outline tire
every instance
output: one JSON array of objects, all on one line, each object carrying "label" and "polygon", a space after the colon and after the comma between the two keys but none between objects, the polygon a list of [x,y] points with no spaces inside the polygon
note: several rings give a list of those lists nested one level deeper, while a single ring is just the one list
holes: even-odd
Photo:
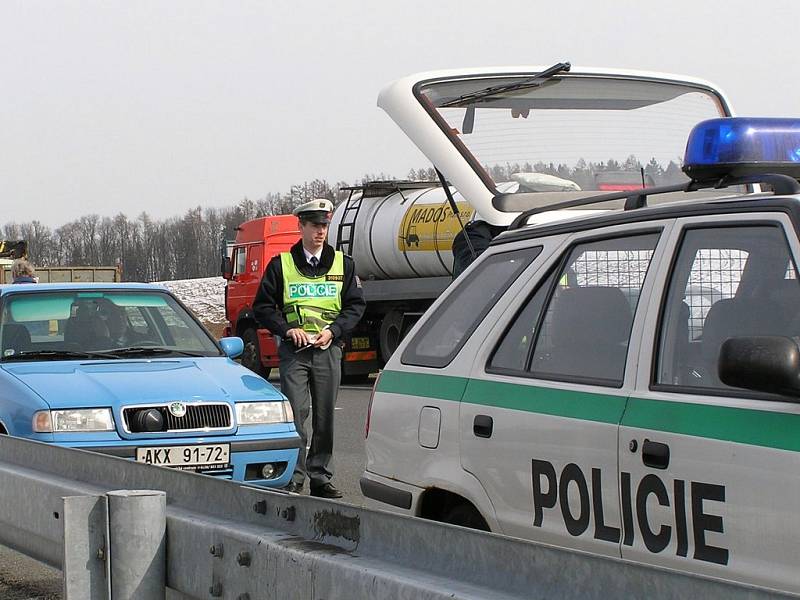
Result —
[{"label": "tire", "polygon": [[391,311],[384,316],[381,325],[379,335],[379,342],[381,357],[384,364],[387,362],[397,348],[400,342],[400,338],[402,322],[402,314],[397,311]]},{"label": "tire", "polygon": [[369,374],[354,374],[346,375],[343,371],[341,379],[342,384],[350,385],[361,384],[365,384],[370,382],[370,378]]},{"label": "tire", "polygon": [[443,522],[482,531],[491,531],[483,518],[477,510],[471,505],[466,503],[462,503],[454,506],[446,513],[442,519]]},{"label": "tire", "polygon": [[261,363],[260,356],[260,347],[256,330],[252,328],[248,328],[243,332],[241,336],[244,343],[244,349],[240,359],[241,364],[267,380],[272,369],[266,367]]}]

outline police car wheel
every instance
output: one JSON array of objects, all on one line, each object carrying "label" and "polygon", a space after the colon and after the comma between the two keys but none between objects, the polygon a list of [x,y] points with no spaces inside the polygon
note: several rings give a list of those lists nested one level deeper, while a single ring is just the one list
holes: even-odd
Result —
[{"label": "police car wheel", "polygon": [[483,531],[490,531],[490,529],[485,521],[478,511],[472,506],[468,504],[458,504],[447,511],[442,520],[446,523]]},{"label": "police car wheel", "polygon": [[271,369],[263,366],[260,359],[260,347],[256,331],[255,329],[249,328],[244,331],[241,336],[244,343],[244,349],[240,359],[242,365],[266,379],[269,377]]}]

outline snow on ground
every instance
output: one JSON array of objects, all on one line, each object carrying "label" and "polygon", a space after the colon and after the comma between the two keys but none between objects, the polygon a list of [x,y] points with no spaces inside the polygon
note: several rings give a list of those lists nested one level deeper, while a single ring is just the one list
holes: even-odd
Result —
[{"label": "snow on ground", "polygon": [[178,280],[158,282],[166,287],[171,291],[190,309],[194,312],[200,321],[207,325],[220,324],[226,322],[224,301],[225,279],[221,277]]}]

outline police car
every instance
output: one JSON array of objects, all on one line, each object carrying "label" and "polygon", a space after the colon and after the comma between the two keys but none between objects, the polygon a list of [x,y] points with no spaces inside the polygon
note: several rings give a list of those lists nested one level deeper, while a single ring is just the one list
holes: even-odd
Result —
[{"label": "police car", "polygon": [[[387,364],[374,388],[367,424],[367,466],[361,480],[362,492],[383,508],[617,558],[800,594],[798,546],[800,520],[795,502],[800,495],[800,295],[797,267],[800,247],[800,120],[720,118],[699,123],[690,134],[683,166],[689,183],[581,198],[523,213],[423,316]],[[569,209],[571,220],[530,227],[538,212]],[[624,208],[580,218],[581,208],[622,202]]]}]

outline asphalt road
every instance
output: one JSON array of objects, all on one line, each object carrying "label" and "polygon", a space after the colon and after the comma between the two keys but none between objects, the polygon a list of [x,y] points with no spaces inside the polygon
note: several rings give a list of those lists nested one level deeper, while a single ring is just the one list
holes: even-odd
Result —
[{"label": "asphalt road", "polygon": [[[365,465],[364,427],[371,387],[367,385],[351,386],[344,385],[340,389],[335,416],[334,463],[334,481],[344,494],[343,501],[361,506],[364,501],[358,482]],[[62,576],[60,571],[49,567],[0,545],[0,600],[60,600],[62,596]],[[272,380],[272,384],[278,385],[277,380]],[[307,485],[304,493],[308,493]]]}]

